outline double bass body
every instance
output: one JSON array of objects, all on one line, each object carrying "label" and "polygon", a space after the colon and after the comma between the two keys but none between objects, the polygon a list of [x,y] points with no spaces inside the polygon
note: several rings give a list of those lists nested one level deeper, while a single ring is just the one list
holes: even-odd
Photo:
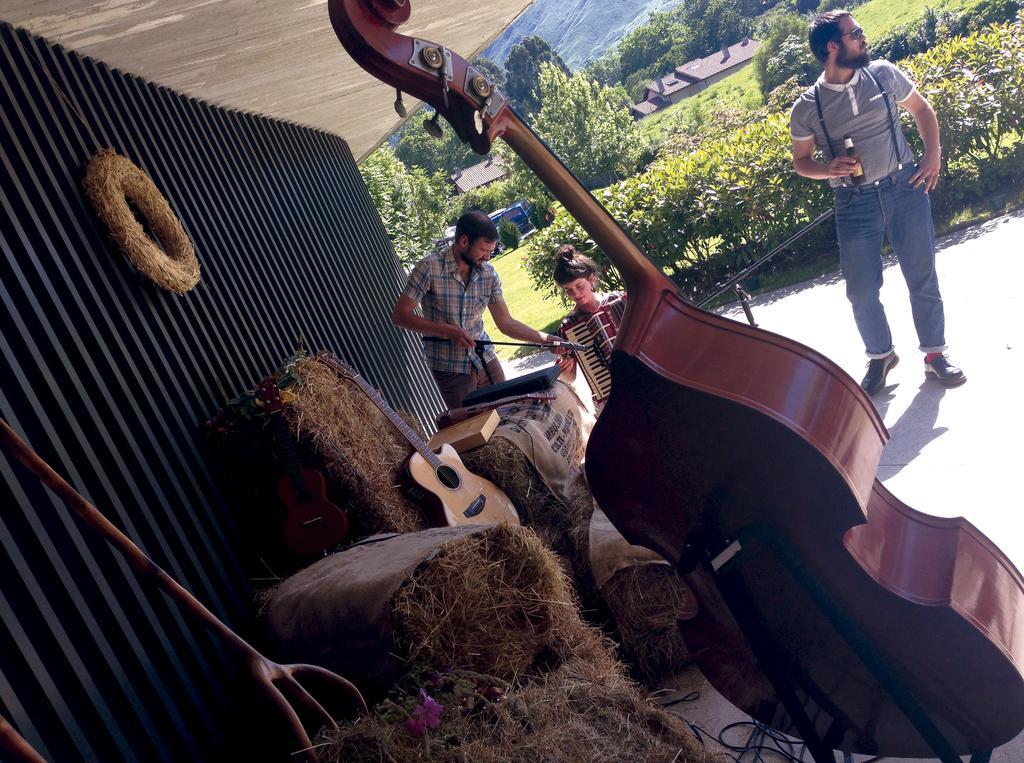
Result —
[{"label": "double bass body", "polygon": [[[409,63],[416,49],[413,40],[393,31],[410,13],[405,0],[328,0],[329,15],[340,40],[356,61],[384,82],[431,103],[480,154],[501,136],[545,183],[619,269],[630,295],[612,358],[612,393],[589,441],[586,469],[596,499],[627,540],[653,548],[674,563],[686,558],[696,544],[713,552],[729,547],[729,601],[706,567],[695,567],[687,579],[700,601],[697,616],[681,625],[686,646],[711,683],[742,710],[785,731],[795,731],[771,677],[781,675],[813,727],[813,734],[832,748],[873,755],[932,756],[940,739],[949,755],[989,750],[1015,736],[1024,725],[1024,579],[997,548],[964,520],[941,520],[918,513],[895,499],[874,477],[887,434],[873,406],[854,381],[822,355],[791,340],[704,312],[690,305],[511,109],[465,92],[471,68],[453,53],[450,92],[443,95],[436,77]],[[744,629],[732,615],[737,599],[743,599]]]},{"label": "double bass body", "polygon": [[[880,677],[902,686],[952,750],[960,754],[987,750],[1015,736],[1020,729],[1024,694],[1021,672],[1020,576],[982,536],[961,520],[936,520],[905,507],[874,481],[865,511],[828,459],[789,428],[739,403],[667,381],[634,357],[617,356],[612,395],[592,435],[586,468],[596,497],[629,540],[655,546],[667,559],[678,560],[695,537],[737,542],[729,572],[754,615],[755,626],[774,647],[775,668],[786,674],[819,735],[833,748],[868,754],[932,757],[936,752]],[[686,579],[701,603],[696,617],[680,624],[691,657],[720,692],[747,713],[783,731],[801,736],[731,613],[731,608],[705,570],[697,567]],[[807,585],[808,578],[823,590],[840,617],[822,608]],[[879,656],[877,665],[866,664],[858,650],[858,639]],[[650,443],[663,444],[652,457]]]}]

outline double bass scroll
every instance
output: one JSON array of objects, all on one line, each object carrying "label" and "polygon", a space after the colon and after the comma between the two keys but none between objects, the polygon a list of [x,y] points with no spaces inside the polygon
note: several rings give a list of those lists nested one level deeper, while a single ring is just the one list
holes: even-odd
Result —
[{"label": "double bass scroll", "polygon": [[[821,737],[831,749],[877,755],[930,757],[934,749],[879,672],[864,663],[845,630],[815,601],[818,589],[855,625],[899,685],[909,687],[928,722],[957,754],[989,751],[1024,729],[1024,581],[994,545],[961,519],[952,532],[933,533],[937,521],[901,505],[874,479],[887,433],[872,403],[853,379],[822,355],[790,339],[705,312],[690,303],[508,105],[472,92],[469,64],[441,46],[397,34],[389,17],[402,0],[327,0],[338,38],[357,62],[384,82],[431,104],[478,153],[484,153],[501,137],[546,185],[619,270],[629,296],[611,360],[611,393],[590,437],[585,465],[594,497],[626,539],[679,562],[697,537],[723,542],[747,538],[731,563],[732,583],[742,589],[753,622],[771,638],[773,667],[786,674],[792,699],[782,699],[746,650],[747,634],[732,617],[715,584],[699,568],[689,577],[705,615],[688,622],[684,638],[715,687],[742,709],[785,730],[793,700],[826,727]],[[452,77],[443,79],[412,63],[416,51],[428,48],[450,55]],[[917,542],[929,536],[945,551],[940,566],[929,555],[937,546]],[[922,597],[901,587],[906,580],[935,595]],[[779,554],[765,538],[782,539],[786,554]]]}]

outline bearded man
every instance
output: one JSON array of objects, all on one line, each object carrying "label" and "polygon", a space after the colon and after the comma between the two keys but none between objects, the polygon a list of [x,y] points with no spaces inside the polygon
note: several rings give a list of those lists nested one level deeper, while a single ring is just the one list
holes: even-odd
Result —
[{"label": "bearded man", "polygon": [[[865,33],[849,12],[838,10],[817,15],[809,27],[809,46],[825,69],[816,83],[799,97],[792,108],[790,121],[794,170],[806,178],[828,180],[834,192],[836,231],[847,294],[868,359],[868,370],[860,385],[870,395],[885,387],[886,376],[898,361],[885,312],[879,297],[882,280],[882,246],[886,239],[897,257],[909,291],[912,315],[924,361],[924,374],[948,387],[964,383],[967,376],[946,357],[944,307],[936,274],[934,233],[929,194],[936,184],[941,166],[941,149],[938,123],[933,109],[904,71],[885,60],[871,61]],[[917,164],[897,120],[897,106],[911,113],[924,144],[924,156]],[[824,155],[822,161],[814,156],[816,147]],[[849,147],[856,156],[847,156]]]},{"label": "bearded man", "polygon": [[[395,325],[437,339],[424,343],[426,359],[449,409],[459,407],[468,393],[478,388],[506,380],[501,365],[491,345],[485,345],[482,361],[476,351],[477,341],[490,341],[483,328],[483,311],[488,309],[498,329],[505,335],[522,341],[555,345],[560,343],[559,338],[534,329],[512,317],[504,300],[500,278],[489,261],[498,243],[498,231],[485,213],[473,211],[462,215],[456,223],[454,241],[448,249],[421,259],[414,267],[393,309],[392,320]],[[421,305],[423,315],[417,315],[414,310]]]}]

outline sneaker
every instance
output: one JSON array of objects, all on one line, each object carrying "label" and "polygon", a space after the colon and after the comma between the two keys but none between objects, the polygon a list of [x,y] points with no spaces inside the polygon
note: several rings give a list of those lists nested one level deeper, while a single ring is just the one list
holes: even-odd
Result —
[{"label": "sneaker", "polygon": [[943,354],[930,361],[925,360],[925,372],[926,378],[935,377],[943,386],[950,387],[958,386],[966,382],[966,375],[960,368],[952,364],[947,357]]},{"label": "sneaker", "polygon": [[893,351],[883,358],[871,359],[868,364],[868,369],[860,385],[867,394],[871,395],[884,387],[887,375],[897,364],[899,360],[897,354]]}]

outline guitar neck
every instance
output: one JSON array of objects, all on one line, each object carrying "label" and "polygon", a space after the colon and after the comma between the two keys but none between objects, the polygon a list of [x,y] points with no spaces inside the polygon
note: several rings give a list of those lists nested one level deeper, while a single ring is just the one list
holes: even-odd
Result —
[{"label": "guitar neck", "polygon": [[352,380],[389,420],[396,427],[406,440],[435,470],[444,465],[422,438],[412,429],[368,382],[359,374],[352,369],[345,366],[326,353],[321,353],[316,358],[336,372]]},{"label": "guitar neck", "polygon": [[305,487],[305,479],[303,475],[300,461],[294,438],[281,411],[276,411],[272,416],[274,423],[278,454],[283,462],[289,478],[296,490]]}]

